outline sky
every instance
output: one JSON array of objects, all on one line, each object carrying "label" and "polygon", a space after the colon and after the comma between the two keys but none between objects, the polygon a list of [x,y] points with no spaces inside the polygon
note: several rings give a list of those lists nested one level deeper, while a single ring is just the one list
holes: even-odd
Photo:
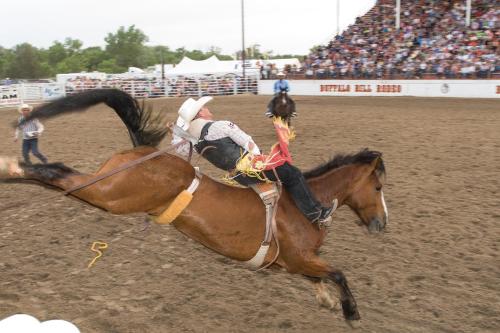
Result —
[{"label": "sky", "polygon": [[[55,40],[62,41],[67,37],[81,40],[84,47],[105,45],[104,37],[109,33],[116,32],[120,26],[134,25],[145,33],[149,38],[147,45],[164,45],[174,49],[181,47],[206,51],[212,46],[221,48],[223,54],[233,54],[242,47],[241,14],[241,0],[42,0],[13,0],[1,2],[0,10],[0,46],[10,48],[20,43],[27,42],[39,48],[48,48]],[[273,50],[275,54],[307,54],[314,45],[325,44],[333,37],[337,29],[336,14],[337,0],[244,0],[245,16],[245,46],[259,44],[261,51]],[[340,26],[341,30],[353,23],[356,17],[362,15],[375,4],[376,0],[340,0]]]}]

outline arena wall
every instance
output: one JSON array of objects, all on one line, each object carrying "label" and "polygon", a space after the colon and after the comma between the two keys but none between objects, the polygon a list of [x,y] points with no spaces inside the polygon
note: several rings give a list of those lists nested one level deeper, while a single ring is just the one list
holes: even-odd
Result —
[{"label": "arena wall", "polygon": [[[392,80],[388,81],[384,80],[290,80],[291,92],[292,95],[325,96],[403,96],[426,97],[485,98],[500,98],[500,80]],[[269,95],[273,94],[273,85],[275,81],[269,80],[259,80],[258,93],[261,95]]]}]

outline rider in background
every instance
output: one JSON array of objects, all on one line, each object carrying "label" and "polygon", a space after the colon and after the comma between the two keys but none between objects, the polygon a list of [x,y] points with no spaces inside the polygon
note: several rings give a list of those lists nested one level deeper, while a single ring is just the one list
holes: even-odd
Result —
[{"label": "rider in background", "polygon": [[274,89],[274,97],[269,103],[267,107],[267,110],[265,114],[268,118],[273,116],[272,111],[272,107],[274,100],[279,94],[279,93],[283,91],[287,93],[290,91],[290,86],[288,80],[285,79],[285,73],[281,71],[277,74],[278,78],[278,79],[274,84],[273,91]]}]

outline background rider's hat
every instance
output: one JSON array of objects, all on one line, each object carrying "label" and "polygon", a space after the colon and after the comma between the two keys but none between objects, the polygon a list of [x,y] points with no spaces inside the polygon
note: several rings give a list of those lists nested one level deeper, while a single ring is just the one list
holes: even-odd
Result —
[{"label": "background rider's hat", "polygon": [[21,113],[22,113],[23,110],[29,110],[31,112],[33,110],[33,106],[23,103],[25,104],[21,104],[18,108],[18,112]]},{"label": "background rider's hat", "polygon": [[193,120],[204,105],[213,99],[213,97],[209,96],[204,96],[200,98],[197,101],[192,98],[190,98],[183,103],[178,112],[179,116],[188,124]]}]

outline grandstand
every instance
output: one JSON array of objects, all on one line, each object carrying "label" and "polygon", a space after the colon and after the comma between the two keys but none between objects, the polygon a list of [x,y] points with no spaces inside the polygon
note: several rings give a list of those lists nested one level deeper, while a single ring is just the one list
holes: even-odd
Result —
[{"label": "grandstand", "polygon": [[465,1],[435,0],[401,1],[400,28],[397,30],[395,0],[379,0],[372,9],[350,26],[341,34],[336,36],[326,45],[318,48],[305,59],[303,64],[304,72],[294,75],[295,78],[336,79],[426,79],[436,78],[457,79],[486,79],[498,77],[500,73],[499,46],[500,28],[500,9],[495,0],[473,0],[470,27],[467,26]]},{"label": "grandstand", "polygon": [[[10,79],[0,81],[0,107],[18,104],[22,101],[30,102],[53,99],[65,95],[98,88],[119,88],[137,97],[224,95],[250,93],[268,94],[271,90],[265,79],[275,80],[278,71],[284,70],[290,79],[308,79],[339,80],[312,86],[295,81],[293,94],[307,94],[318,95],[334,93],[376,95],[389,93],[404,96],[446,96],[459,97],[464,93],[469,97],[499,97],[500,85],[493,79],[500,80],[500,8],[495,0],[378,0],[374,6],[345,30],[332,38],[327,45],[320,46],[300,62],[296,59],[250,60],[245,63],[246,75],[242,77],[242,67],[239,61],[219,61],[215,56],[203,61],[196,61],[186,58],[176,66],[172,65],[161,71],[161,65],[155,66],[152,72],[139,70],[120,74],[91,73],[58,74],[57,82],[39,83],[18,82]],[[479,88],[480,84],[464,81],[478,79],[490,81],[485,88]],[[373,87],[360,80],[396,80],[389,83],[372,81]],[[421,86],[408,82],[420,78]],[[457,79],[464,79],[461,85],[451,84]],[[436,79],[444,80],[431,83],[424,83]],[[476,92],[470,91],[469,86],[475,86]],[[351,85],[340,80],[351,80]]]}]

